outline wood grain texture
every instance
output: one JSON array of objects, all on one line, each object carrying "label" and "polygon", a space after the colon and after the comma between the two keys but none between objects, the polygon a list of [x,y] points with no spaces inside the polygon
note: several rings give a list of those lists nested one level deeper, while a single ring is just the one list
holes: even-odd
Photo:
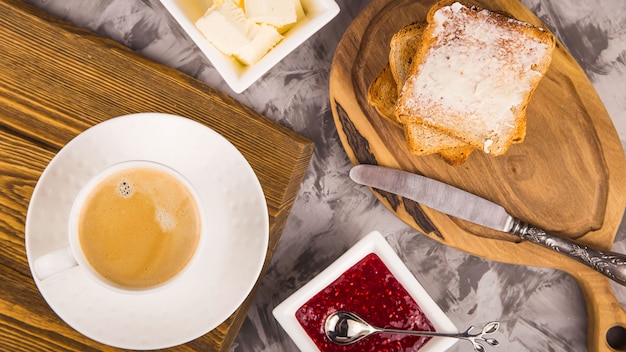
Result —
[{"label": "wood grain texture", "polygon": [[[527,111],[528,129],[525,142],[513,146],[504,156],[494,157],[475,151],[463,166],[451,167],[437,156],[418,157],[408,153],[401,130],[378,115],[366,100],[367,87],[388,62],[389,40],[394,33],[407,24],[425,20],[426,12],[435,1],[373,0],[349,27],[339,44],[331,69],[330,92],[334,118],[344,147],[353,164],[375,164],[402,169],[443,181],[503,205],[511,214],[545,229],[601,249],[609,249],[621,220],[626,202],[626,165],[619,138],[601,101],[583,71],[561,43],[557,45],[550,68],[534,94]],[[392,194],[373,190],[378,199],[405,222],[436,240],[445,244],[488,259],[515,264],[541,266],[563,270],[574,276],[586,297],[589,326],[589,350],[611,350],[604,339],[607,329],[616,324],[626,326],[626,314],[611,291],[608,279],[575,261],[507,234],[489,230],[442,214]],[[477,5],[496,11],[504,11],[519,19],[541,26],[541,22],[526,7],[513,0],[475,1]]]},{"label": "wood grain texture", "polygon": [[[91,340],[70,328],[50,309],[36,289],[28,266],[24,245],[24,225],[28,203],[37,180],[50,160],[71,139],[89,127],[113,117],[140,112],[159,112],[179,115],[204,123],[233,143],[251,165],[258,177],[266,197],[270,222],[270,238],[267,257],[262,276],[277,244],[312,154],[313,144],[307,139],[255,112],[228,96],[180,72],[143,58],[123,46],[63,22],[19,1],[0,1],[0,270],[3,280],[0,290],[0,349],[15,351],[52,350],[100,351],[114,349]],[[238,310],[215,330],[189,343],[172,348],[177,351],[215,351],[228,350],[244,320],[259,283]]]}]

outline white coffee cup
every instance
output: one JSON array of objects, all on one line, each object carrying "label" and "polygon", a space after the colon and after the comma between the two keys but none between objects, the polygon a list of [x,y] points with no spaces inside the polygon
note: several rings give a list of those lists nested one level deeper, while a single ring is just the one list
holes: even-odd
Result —
[{"label": "white coffee cup", "polygon": [[[203,247],[203,243],[206,239],[206,219],[201,205],[200,198],[189,181],[177,171],[165,165],[150,161],[135,160],[123,162],[107,167],[89,180],[82,188],[73,202],[68,221],[68,246],[47,253],[36,259],[34,266],[35,276],[40,280],[45,280],[58,273],[78,266],[82,270],[93,280],[107,288],[121,293],[145,293],[173,285],[193,266]],[[118,280],[107,278],[92,265],[85,250],[81,244],[80,222],[83,209],[93,201],[90,196],[112,177],[131,172],[136,172],[157,175],[163,175],[163,179],[178,181],[168,183],[182,187],[177,194],[183,194],[192,201],[191,207],[197,211],[192,219],[197,219],[197,235],[194,248],[185,252],[189,259],[184,263],[177,263],[177,268],[183,266],[174,275],[153,285],[138,287],[131,285],[120,284]],[[172,223],[172,219],[165,209],[165,215],[160,214],[160,209],[157,211],[162,230],[163,218]],[[144,199],[159,199],[154,196],[145,196]],[[129,246],[132,241],[131,236],[124,236],[128,238]],[[133,252],[137,249],[132,247],[133,253],[141,253],[142,251]],[[145,228],[134,223],[134,227]],[[116,242],[125,244],[123,239]],[[189,246],[180,245],[181,249]],[[161,194],[162,189],[155,194]],[[137,194],[131,196],[139,196],[139,191]],[[170,238],[176,238],[172,234]],[[153,209],[157,209],[155,204]],[[146,249],[146,254],[150,251]],[[161,262],[166,262],[164,258]]]}]

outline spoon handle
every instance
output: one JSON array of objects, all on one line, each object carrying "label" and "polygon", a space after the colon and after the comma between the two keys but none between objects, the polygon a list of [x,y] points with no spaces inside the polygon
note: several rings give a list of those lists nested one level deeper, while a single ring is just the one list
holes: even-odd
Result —
[{"label": "spoon handle", "polygon": [[427,331],[400,330],[396,329],[375,328],[375,333],[386,333],[403,334],[417,336],[442,337],[447,337],[466,340],[472,343],[475,352],[485,352],[486,350],[482,342],[485,342],[489,345],[496,346],[500,343],[496,339],[490,338],[486,338],[485,336],[496,332],[499,328],[500,322],[489,322],[478,332],[474,333],[470,332],[475,328],[471,325],[468,329],[461,333],[442,333]]},{"label": "spoon handle", "polygon": [[420,331],[404,330],[394,329],[380,328],[375,330],[376,333],[384,333],[399,334],[416,336],[439,337],[464,338],[467,337],[462,333],[443,333],[428,331]]}]

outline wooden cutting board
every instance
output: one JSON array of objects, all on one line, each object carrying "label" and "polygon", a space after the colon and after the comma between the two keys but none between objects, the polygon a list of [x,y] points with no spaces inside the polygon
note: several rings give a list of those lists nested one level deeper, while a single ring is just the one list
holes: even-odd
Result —
[{"label": "wooden cutting board", "polygon": [[[374,0],[354,20],[339,43],[331,68],[330,96],[335,122],[345,150],[354,164],[376,164],[411,171],[454,185],[502,205],[513,215],[552,232],[604,250],[611,247],[626,205],[626,163],[620,141],[609,116],[588,78],[561,43],[557,43],[550,68],[538,87],[528,107],[526,140],[521,144],[516,144],[503,156],[493,157],[475,150],[465,164],[453,168],[436,155],[418,157],[408,152],[402,130],[383,119],[367,101],[367,87],[388,63],[389,43],[392,35],[407,24],[425,20],[427,12],[434,1],[396,0]],[[439,242],[484,258],[514,264],[540,266],[564,270],[575,277],[586,299],[589,322],[589,350],[609,350],[605,336],[608,329],[615,325],[626,326],[626,314],[612,293],[608,279],[577,262],[531,243],[521,242],[514,236],[489,230],[445,215],[398,196],[373,189],[375,196],[405,222]],[[475,1],[482,7],[511,14],[518,19],[542,26],[541,21],[518,1],[514,0]]]},{"label": "wooden cutting board", "polygon": [[[87,338],[69,327],[48,306],[37,290],[28,266],[24,245],[24,224],[28,203],[38,178],[52,157],[71,139],[89,127],[113,117],[140,112],[158,112],[179,115],[201,122],[219,133],[235,145],[251,165],[260,181],[267,201],[270,224],[268,253],[262,275],[275,249],[311,158],[314,143],[257,113],[228,96],[180,72],[141,57],[127,48],[61,21],[18,0],[2,0],[0,4],[0,277],[0,349],[13,351],[52,350],[115,350]],[[259,280],[252,292],[236,312],[213,331],[193,341],[171,349],[177,351],[227,351],[234,340],[253,300]]]}]

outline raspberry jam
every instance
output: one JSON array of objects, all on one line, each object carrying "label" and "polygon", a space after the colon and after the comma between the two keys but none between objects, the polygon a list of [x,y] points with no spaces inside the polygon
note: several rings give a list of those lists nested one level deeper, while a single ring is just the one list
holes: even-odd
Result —
[{"label": "raspberry jam", "polygon": [[296,311],[296,319],[321,351],[416,351],[431,338],[425,337],[386,334],[373,334],[353,344],[346,346],[341,346],[333,343],[325,335],[323,325],[328,315],[337,310],[345,310],[354,312],[373,325],[381,327],[412,330],[434,331],[432,324],[400,282],[396,279],[378,256],[374,253],[370,253],[349,269],[333,282],[313,297]]}]

